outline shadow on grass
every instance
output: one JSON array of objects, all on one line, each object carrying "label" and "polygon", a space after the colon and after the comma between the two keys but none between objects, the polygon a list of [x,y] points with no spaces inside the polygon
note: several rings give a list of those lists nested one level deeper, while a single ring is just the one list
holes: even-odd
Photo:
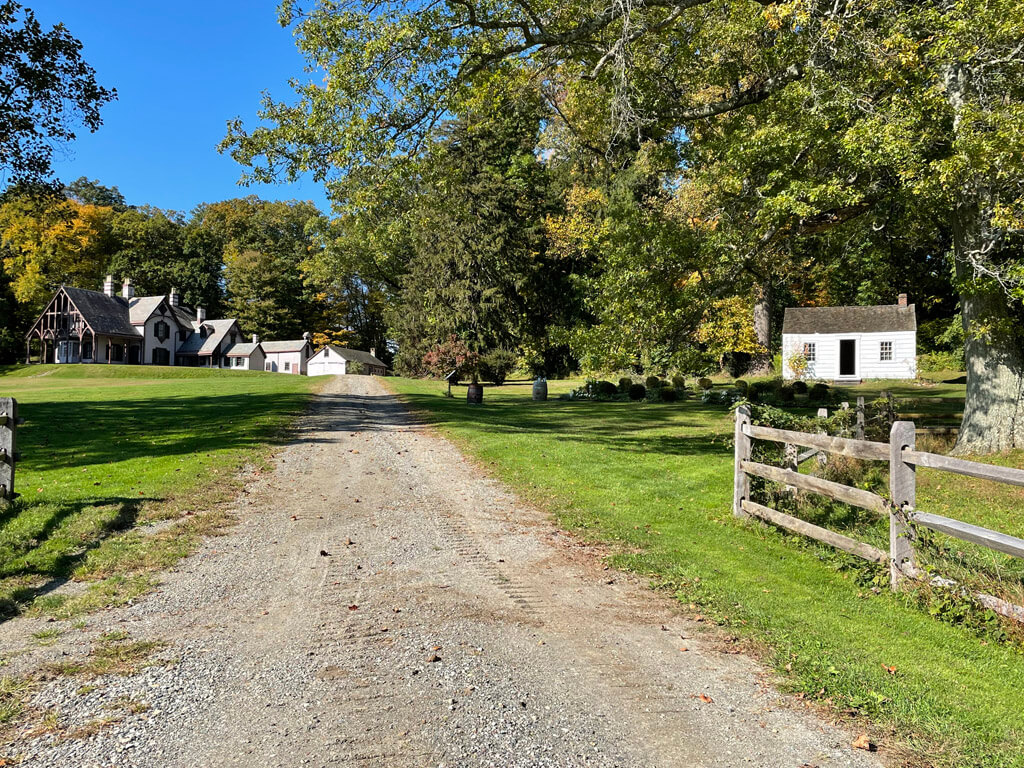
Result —
[{"label": "shadow on grass", "polygon": [[245,393],[215,396],[190,396],[112,400],[56,401],[20,404],[19,410],[26,423],[19,429],[18,439],[25,469],[42,471],[128,460],[141,457],[154,458],[252,447],[256,443],[286,443],[294,436],[289,429],[267,429],[268,425],[279,424],[302,408],[309,396],[305,393]]},{"label": "shadow on grass", "polygon": [[[39,597],[50,593],[67,583],[75,569],[108,538],[131,528],[136,524],[142,505],[161,500],[150,497],[87,497],[66,503],[17,501],[9,506],[0,522],[0,537],[7,545],[0,550],[0,579],[18,582],[37,582],[41,577],[46,581],[28,586],[16,587],[5,594],[0,594],[0,622],[18,615],[24,607]],[[64,522],[87,515],[89,511],[114,508],[112,513],[99,520],[87,538],[76,537],[58,538]],[[31,538],[24,538],[25,529],[31,530]],[[22,529],[15,534],[10,531],[14,526]],[[17,534],[22,534],[20,543]]]}]

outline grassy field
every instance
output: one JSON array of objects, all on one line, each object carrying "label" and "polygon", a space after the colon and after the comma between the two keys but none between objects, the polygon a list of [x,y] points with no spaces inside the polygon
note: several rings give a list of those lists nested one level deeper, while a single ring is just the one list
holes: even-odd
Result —
[{"label": "grassy field", "polygon": [[0,395],[16,397],[24,424],[18,431],[18,447],[24,459],[18,464],[16,482],[21,498],[0,514],[0,616],[26,612],[66,617],[101,606],[125,602],[149,588],[154,570],[170,565],[193,549],[202,535],[217,532],[229,519],[217,506],[237,490],[239,469],[248,464],[263,466],[268,446],[285,438],[287,424],[303,409],[316,380],[275,374],[178,368],[88,366],[22,366],[0,369]]},{"label": "grassy field", "polygon": [[[648,575],[693,610],[714,618],[742,639],[781,675],[784,687],[829,704],[836,711],[868,717],[881,744],[907,754],[909,765],[921,766],[928,754],[937,766],[1024,767],[1024,654],[1012,642],[1000,642],[984,627],[955,625],[930,615],[913,596],[895,595],[877,585],[885,581],[881,571],[767,526],[734,520],[730,512],[732,487],[731,415],[724,406],[708,406],[693,400],[675,404],[568,401],[531,402],[529,387],[487,388],[482,408],[442,396],[443,386],[435,382],[389,379],[407,402],[522,495],[550,510],[565,525],[592,539],[613,544],[614,565]],[[983,487],[981,481],[921,474],[919,507],[1001,527],[1006,532],[1024,535],[1024,523],[1016,512],[1024,501],[1021,489]],[[919,389],[909,384],[895,394],[937,398],[962,396],[963,386],[955,383]],[[570,382],[551,382],[553,395],[569,390]],[[1024,455],[1011,455],[1000,460],[1024,466]],[[867,385],[860,393],[875,394]]]}]

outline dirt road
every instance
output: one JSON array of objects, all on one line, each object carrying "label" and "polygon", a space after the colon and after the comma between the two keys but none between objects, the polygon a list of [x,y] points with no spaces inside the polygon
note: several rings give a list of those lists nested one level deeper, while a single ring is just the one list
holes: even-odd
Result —
[{"label": "dirt road", "polygon": [[[211,766],[786,766],[880,766],[878,756],[850,748],[853,735],[828,726],[770,689],[756,665],[744,656],[725,653],[715,633],[675,615],[672,602],[603,567],[587,549],[468,465],[453,446],[421,429],[376,379],[341,377],[330,382],[301,426],[300,438],[277,456],[277,470],[253,482],[238,503],[240,523],[169,573],[160,591],[127,608],[103,614],[96,627],[169,643],[159,656],[170,662],[145,667],[131,676],[103,676],[84,689],[81,680],[56,679],[37,693],[35,705],[58,710],[64,737],[43,733],[6,747],[30,766],[144,766],[156,768]],[[115,709],[118,717],[90,728]]]}]

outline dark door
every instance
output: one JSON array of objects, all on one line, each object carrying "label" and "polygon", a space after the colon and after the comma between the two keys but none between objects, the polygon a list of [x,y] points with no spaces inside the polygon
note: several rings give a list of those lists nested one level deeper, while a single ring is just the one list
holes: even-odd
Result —
[{"label": "dark door", "polygon": [[840,341],[839,356],[839,375],[842,377],[852,377],[856,375],[856,340],[852,339],[844,339]]}]

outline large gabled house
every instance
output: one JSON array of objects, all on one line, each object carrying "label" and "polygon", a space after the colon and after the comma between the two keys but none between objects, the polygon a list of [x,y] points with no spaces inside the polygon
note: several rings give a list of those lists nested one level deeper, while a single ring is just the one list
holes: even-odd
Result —
[{"label": "large gabled house", "polygon": [[108,275],[102,292],[64,286],[59,289],[26,335],[26,362],[78,363],[173,365],[264,370],[265,354],[258,338],[254,336],[251,342],[245,339],[236,321],[232,319],[207,320],[203,308],[192,309],[183,305],[176,291],[164,296],[136,297],[130,280],[124,280],[120,296],[115,294],[113,278]]}]

